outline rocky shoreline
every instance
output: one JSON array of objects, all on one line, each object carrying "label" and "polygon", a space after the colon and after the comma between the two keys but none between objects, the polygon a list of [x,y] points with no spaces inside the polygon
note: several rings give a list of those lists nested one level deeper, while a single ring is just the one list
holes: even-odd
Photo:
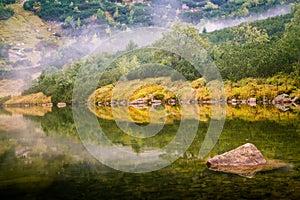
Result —
[{"label": "rocky shoreline", "polygon": [[[288,94],[278,95],[274,100],[258,100],[255,98],[251,98],[247,100],[240,100],[236,99],[228,100],[193,100],[171,99],[166,100],[150,99],[152,100],[140,98],[132,101],[127,101],[123,100],[117,101],[96,102],[95,105],[100,106],[130,106],[137,107],[154,106],[163,105],[178,106],[188,104],[203,104],[207,105],[214,104],[229,104],[233,105],[242,104],[246,104],[251,106],[255,106],[258,104],[270,105],[274,105],[281,110],[287,110],[291,106],[295,106],[300,110],[299,99],[298,97],[290,98]],[[77,105],[77,104],[66,102],[60,102],[56,104],[50,102],[46,103],[17,103],[9,104],[5,103],[1,106],[6,107],[27,107],[34,106],[51,107],[56,106],[60,108],[62,107],[71,106]],[[87,102],[86,105],[89,106],[93,105],[93,102]]]},{"label": "rocky shoreline", "polygon": [[[298,104],[299,99],[298,97],[294,97],[293,99],[286,94],[281,94],[283,95],[279,95],[273,100],[258,100],[255,98],[251,98],[247,100],[240,100],[236,99],[228,100],[187,100],[175,99],[161,100],[153,99],[149,100],[141,98],[134,100],[129,102],[124,100],[118,101],[116,101],[96,102],[95,105],[102,106],[138,106],[136,107],[140,106],[165,105],[171,105],[194,104],[223,104],[225,103],[234,105],[239,104],[247,104],[251,106],[256,106],[256,104],[266,104],[281,105],[285,107],[288,107],[292,105],[299,106]],[[88,105],[92,105],[94,103],[90,102],[89,101]]]}]

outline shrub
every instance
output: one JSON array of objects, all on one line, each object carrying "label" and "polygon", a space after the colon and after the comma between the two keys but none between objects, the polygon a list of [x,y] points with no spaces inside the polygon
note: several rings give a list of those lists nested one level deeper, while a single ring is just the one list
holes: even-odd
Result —
[{"label": "shrub", "polygon": [[13,17],[14,13],[13,9],[4,7],[4,6],[0,4],[0,20],[4,20],[9,19],[12,15]]}]

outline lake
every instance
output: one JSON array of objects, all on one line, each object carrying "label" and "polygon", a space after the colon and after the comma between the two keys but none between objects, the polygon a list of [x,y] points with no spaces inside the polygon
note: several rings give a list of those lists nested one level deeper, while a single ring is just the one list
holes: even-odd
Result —
[{"label": "lake", "polygon": [[[300,195],[300,107],[291,106],[289,110],[283,111],[272,105],[257,105],[253,107],[245,105],[226,106],[226,118],[223,130],[212,150],[202,160],[198,155],[209,125],[210,119],[211,105],[201,105],[199,116],[193,119],[185,119],[199,122],[199,126],[190,146],[175,162],[158,170],[146,173],[131,173],[115,170],[101,163],[91,155],[84,145],[87,141],[103,147],[103,151],[107,148],[101,143],[99,135],[91,132],[82,133],[78,135],[74,121],[71,107],[59,108],[53,107],[5,108],[0,110],[0,190],[1,198],[42,199],[186,199],[298,199]],[[125,124],[126,118],[121,114],[124,107],[116,109],[118,116],[114,115],[111,107],[100,106],[88,113],[86,117],[98,115],[97,120],[107,138],[116,146],[137,155],[141,155],[164,147],[174,139],[181,122],[179,107],[161,107],[157,110],[165,109],[172,114],[167,115],[164,125],[157,135],[147,138],[138,138],[124,133],[114,119],[123,119]],[[254,143],[267,159],[275,159],[287,163],[289,167],[260,172],[250,178],[234,174],[212,171],[204,164],[209,157],[226,152],[248,142]],[[130,116],[135,124],[142,126],[149,124],[149,108],[130,108]]]}]

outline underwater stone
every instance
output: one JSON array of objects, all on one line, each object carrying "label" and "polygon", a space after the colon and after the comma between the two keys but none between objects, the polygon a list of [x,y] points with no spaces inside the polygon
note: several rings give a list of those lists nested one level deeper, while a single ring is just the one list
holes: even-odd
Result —
[{"label": "underwater stone", "polygon": [[247,143],[237,148],[223,154],[215,156],[207,161],[207,166],[211,168],[221,166],[254,166],[266,164],[267,161],[265,159],[260,151],[253,144],[249,143]]}]

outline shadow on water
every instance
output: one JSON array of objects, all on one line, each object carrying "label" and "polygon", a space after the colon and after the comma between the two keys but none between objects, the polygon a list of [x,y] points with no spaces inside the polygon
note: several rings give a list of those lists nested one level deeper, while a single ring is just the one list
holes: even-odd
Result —
[{"label": "shadow on water", "polygon": [[[54,107],[46,111],[41,108],[24,108],[0,110],[0,190],[1,198],[56,199],[114,199],[118,198],[127,199],[178,199],[187,198],[206,199],[210,198],[237,199],[269,199],[280,198],[297,199],[300,195],[300,124],[299,111],[294,109],[284,112],[272,106],[261,106],[251,107],[246,105],[228,106],[226,121],[221,135],[216,145],[205,159],[232,149],[247,142],[255,144],[266,158],[277,159],[292,164],[294,168],[275,170],[258,173],[251,179],[232,174],[209,171],[205,165],[205,160],[200,160],[197,156],[209,124],[211,109],[209,105],[200,107],[199,119],[200,123],[196,137],[190,147],[179,159],[169,166],[160,170],[148,173],[135,174],[122,172],[111,169],[100,163],[89,154],[83,146],[77,133],[72,114],[72,108],[68,107],[59,109]],[[150,148],[161,148],[167,144],[173,139],[180,124],[180,110],[176,107],[166,107],[167,117],[165,126],[156,136],[148,138],[136,138],[122,132],[113,120],[109,106],[96,109],[99,124],[102,128],[111,142],[120,147],[126,147],[138,154],[146,151]],[[131,115],[142,115],[132,117],[136,123],[148,123],[147,110],[139,110],[131,109]],[[118,117],[122,118],[121,111]]]}]

